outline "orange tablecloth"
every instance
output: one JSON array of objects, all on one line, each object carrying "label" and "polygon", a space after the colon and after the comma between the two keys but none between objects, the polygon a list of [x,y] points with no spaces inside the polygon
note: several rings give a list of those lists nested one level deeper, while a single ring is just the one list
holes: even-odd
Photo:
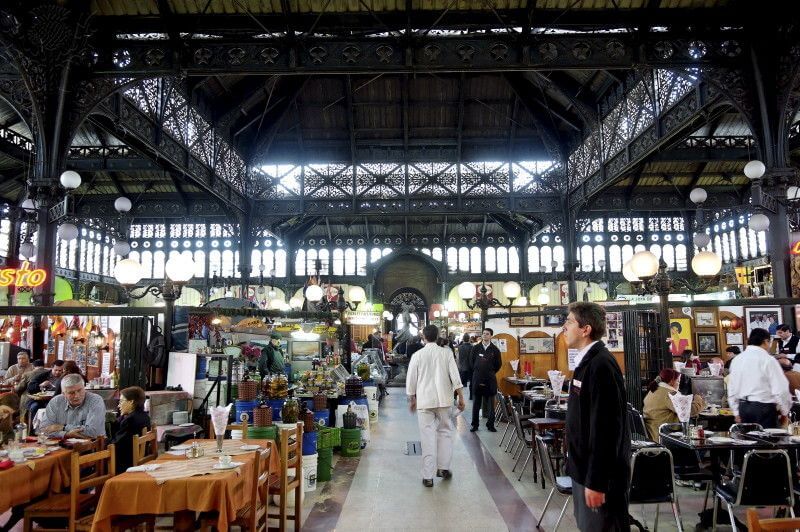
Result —
[{"label": "orange tablecloth", "polygon": [[7,470],[0,471],[0,515],[12,507],[25,503],[49,492],[58,492],[69,485],[69,478],[71,451],[62,449],[37,459],[30,459]]},{"label": "orange tablecloth", "polygon": [[[234,461],[244,462],[239,475],[234,471],[226,471],[205,475],[169,480],[159,486],[153,477],[144,472],[125,473],[116,476],[106,482],[94,516],[92,532],[105,532],[111,530],[111,517],[116,516],[129,516],[147,514],[168,514],[188,510],[196,512],[218,512],[217,530],[227,532],[229,522],[235,519],[237,513],[248,501],[255,470],[254,452],[235,456]],[[243,440],[242,444],[254,444],[271,447],[271,472],[279,469],[279,458],[277,448],[271,440]],[[186,458],[162,454],[155,462]]]}]

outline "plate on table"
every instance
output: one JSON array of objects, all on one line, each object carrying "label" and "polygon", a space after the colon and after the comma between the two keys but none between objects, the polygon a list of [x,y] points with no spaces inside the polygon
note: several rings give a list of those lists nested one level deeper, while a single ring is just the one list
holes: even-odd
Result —
[{"label": "plate on table", "polygon": [[212,466],[212,469],[217,470],[228,470],[233,469],[242,465],[243,465],[243,463],[237,462],[232,462],[229,464],[221,464],[217,463]]},{"label": "plate on table", "polygon": [[790,436],[790,440],[795,443],[800,443],[800,436],[796,435],[792,435],[794,436]]},{"label": "plate on table", "polygon": [[738,440],[734,440],[734,439],[729,437],[715,436],[716,437],[707,438],[707,441],[713,444],[719,444],[734,443]]},{"label": "plate on table", "polygon": [[178,444],[180,445],[175,445],[171,447],[170,446],[170,450],[180,451],[184,451],[190,449],[192,445],[184,444]]},{"label": "plate on table", "polygon": [[194,423],[186,422],[188,423],[182,423],[177,426],[181,427],[190,427],[194,426]]},{"label": "plate on table", "polygon": [[252,444],[245,444],[240,447],[241,450],[250,451],[261,449],[262,448],[258,445]]},{"label": "plate on table", "polygon": [[7,456],[8,455],[8,451],[4,450],[0,450],[0,458],[3,458]]},{"label": "plate on table", "polygon": [[787,435],[788,431],[782,428],[766,428],[768,429],[764,429],[764,432],[774,435]]}]

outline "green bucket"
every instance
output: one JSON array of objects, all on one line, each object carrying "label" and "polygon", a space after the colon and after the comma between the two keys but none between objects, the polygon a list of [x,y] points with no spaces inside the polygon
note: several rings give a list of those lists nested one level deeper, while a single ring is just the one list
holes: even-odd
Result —
[{"label": "green bucket", "polygon": [[277,441],[277,427],[273,425],[268,427],[248,427],[248,438],[253,439],[267,439]]},{"label": "green bucket", "polygon": [[361,428],[349,429],[343,429],[341,431],[341,455],[344,457],[356,457],[360,456],[361,444]]},{"label": "green bucket", "polygon": [[333,450],[329,448],[327,449],[318,449],[317,476],[317,482],[330,481],[332,477],[332,466]]}]

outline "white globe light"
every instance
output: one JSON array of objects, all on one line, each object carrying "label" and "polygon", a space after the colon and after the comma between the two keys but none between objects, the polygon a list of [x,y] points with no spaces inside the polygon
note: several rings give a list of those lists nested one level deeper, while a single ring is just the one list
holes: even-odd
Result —
[{"label": "white globe light", "polygon": [[458,320],[462,322],[464,322],[466,319],[466,314],[462,312],[458,314]]},{"label": "white globe light", "polygon": [[699,276],[704,277],[712,277],[718,274],[722,266],[722,258],[710,251],[703,251],[694,256],[691,263],[692,270]]},{"label": "white globe light", "polygon": [[800,199],[800,187],[796,186],[791,186],[787,188],[787,200],[792,201]]},{"label": "white globe light", "polygon": [[476,290],[474,284],[470,282],[464,282],[458,285],[457,290],[460,298],[467,300],[471,299],[475,296]]},{"label": "white globe light", "polygon": [[130,253],[131,249],[130,244],[126,241],[122,240],[115,243],[113,249],[117,256],[126,256]]},{"label": "white globe light", "polygon": [[114,203],[114,207],[117,212],[121,213],[125,213],[129,212],[132,208],[132,203],[130,199],[126,197],[122,196],[116,199]]},{"label": "white globe light", "polygon": [[317,302],[321,300],[323,296],[323,292],[322,288],[318,285],[309,285],[305,291],[305,298],[312,302]]},{"label": "white globe light", "polygon": [[691,190],[690,195],[690,199],[693,203],[697,204],[701,204],[705,202],[707,198],[707,193],[705,189],[698,187]]},{"label": "white globe light", "polygon": [[60,177],[60,182],[63,187],[68,190],[72,190],[76,189],[81,185],[82,181],[80,175],[76,172],[71,170],[67,170],[62,173]]},{"label": "white globe light", "polygon": [[392,320],[394,317],[392,313],[390,311],[386,310],[384,312],[383,310],[382,317],[386,320]]},{"label": "white globe light", "polygon": [[269,303],[269,308],[275,310],[282,310],[284,303],[285,302],[280,299],[272,299]]},{"label": "white globe light", "polygon": [[514,281],[509,281],[504,283],[503,288],[503,293],[506,298],[510,299],[514,299],[520,296],[521,292],[521,288],[520,284]]},{"label": "white globe light", "polygon": [[475,321],[476,319],[476,321],[481,319],[481,314],[477,312],[474,312],[472,316]]},{"label": "white globe light", "polygon": [[632,261],[628,260],[623,266],[622,272],[625,279],[630,282],[637,282],[641,280],[636,276],[633,270],[632,265]]},{"label": "white globe light", "polygon": [[302,299],[298,297],[292,297],[291,299],[290,297],[289,305],[291,308],[298,309],[302,307],[303,303]]},{"label": "white globe light", "polygon": [[632,270],[635,276],[641,279],[641,278],[652,277],[658,272],[659,262],[658,258],[651,251],[641,251],[634,254],[630,261]]},{"label": "white globe light", "polygon": [[744,174],[751,180],[760,178],[765,174],[766,168],[763,162],[756,160],[752,160],[745,165],[744,170]]},{"label": "white globe light", "polygon": [[769,229],[770,223],[769,218],[765,215],[761,213],[757,213],[752,216],[751,217],[748,225],[750,229],[756,232],[765,231]]},{"label": "white globe light", "polygon": [[165,272],[168,278],[174,282],[179,283],[186,283],[193,277],[195,269],[194,261],[188,256],[182,255],[175,255],[168,260],[165,265]]},{"label": "white globe light", "polygon": [[119,283],[123,285],[135,285],[142,279],[142,267],[136,260],[130,259],[123,259],[117,263],[114,269],[114,276]]},{"label": "white globe light", "polygon": [[77,226],[71,223],[63,223],[58,229],[57,234],[60,239],[66,241],[70,241],[75,240],[78,236],[79,232]]},{"label": "white globe light", "polygon": [[36,257],[36,248],[31,242],[25,242],[20,245],[19,254],[26,259],[31,260]]},{"label": "white globe light", "polygon": [[542,285],[540,288],[540,293],[549,293],[549,287],[546,285]]},{"label": "white globe light", "polygon": [[441,314],[439,310],[435,310],[433,313],[434,318],[439,318]]},{"label": "white globe light", "polygon": [[348,297],[351,302],[356,303],[360,303],[366,301],[366,294],[363,288],[358,286],[350,286]]},{"label": "white globe light", "polygon": [[550,298],[549,294],[545,293],[540,293],[538,297],[538,303],[542,305],[546,305],[550,303]]},{"label": "white globe light", "polygon": [[526,296],[520,296],[515,300],[514,305],[515,306],[523,307],[528,305],[528,300]]},{"label": "white globe light", "polygon": [[30,212],[36,210],[36,205],[34,201],[34,200],[29,198],[23,201],[20,206],[23,210]]},{"label": "white globe light", "polygon": [[693,242],[696,247],[701,249],[709,245],[710,241],[710,236],[703,232],[697,232],[693,237]]},{"label": "white globe light", "polygon": [[598,285],[602,290],[606,290],[608,287],[608,283],[604,281],[601,281]]}]

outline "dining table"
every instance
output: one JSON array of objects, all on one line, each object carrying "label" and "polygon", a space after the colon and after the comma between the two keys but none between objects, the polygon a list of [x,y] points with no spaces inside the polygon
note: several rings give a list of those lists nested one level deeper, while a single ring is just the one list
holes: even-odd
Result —
[{"label": "dining table", "polygon": [[[173,530],[180,531],[194,530],[194,524],[197,512],[208,512],[216,518],[215,528],[221,532],[227,532],[230,522],[235,519],[239,510],[249,503],[249,489],[256,474],[255,450],[270,448],[270,472],[278,472],[280,460],[277,447],[273,440],[240,440],[224,440],[222,453],[217,453],[217,440],[191,440],[160,455],[156,460],[117,475],[106,481],[95,512],[92,527],[92,532],[106,532],[111,530],[113,518],[147,515],[173,515]],[[186,458],[185,451],[195,442],[203,448],[204,456],[197,458]],[[233,467],[227,468],[218,462],[221,455],[231,456]]]}]

